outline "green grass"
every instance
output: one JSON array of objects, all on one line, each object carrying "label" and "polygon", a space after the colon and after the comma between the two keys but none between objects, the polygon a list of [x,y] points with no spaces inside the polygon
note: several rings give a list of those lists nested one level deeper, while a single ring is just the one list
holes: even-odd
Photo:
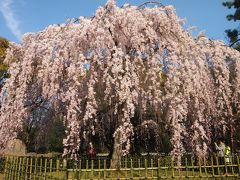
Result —
[{"label": "green grass", "polygon": [[[146,170],[143,168],[138,170],[125,169],[121,169],[121,171],[111,169],[113,170],[106,169],[105,171],[96,169],[92,171],[91,170],[91,169],[87,170],[85,169],[79,172],[80,171],[73,171],[73,170],[68,173],[68,179],[91,179],[144,179],[155,179],[159,178],[157,173],[159,173],[159,177],[167,179],[169,178],[173,178],[173,174],[172,170],[161,169],[160,171],[156,170],[158,169]],[[202,172],[200,177],[200,172],[198,171],[187,171],[178,170],[174,171],[174,178],[182,179],[189,178],[197,180],[197,179],[208,178],[213,178],[213,176],[211,172]],[[58,171],[60,172],[52,172],[51,174],[47,174],[47,179],[55,179],[53,178],[62,179],[66,179],[67,175],[66,172]],[[237,177],[228,177],[228,179],[234,179]],[[218,175],[214,175],[214,179],[217,179]],[[233,175],[237,176],[239,175],[235,174]]]},{"label": "green grass", "polygon": [[[202,168],[202,171],[200,172],[196,169],[188,169],[188,172],[184,169],[161,167],[160,169],[156,168],[158,167],[148,168],[149,169],[141,168],[122,168],[121,170],[111,169],[79,169],[81,170],[68,169],[68,173],[62,169],[58,171],[54,170],[50,173],[51,172],[43,173],[45,172],[32,173],[24,174],[26,173],[20,175],[24,177],[27,176],[32,179],[45,178],[48,180],[74,180],[79,179],[83,180],[92,179],[146,179],[158,179],[158,177],[161,179],[193,179],[197,180],[204,179],[235,179],[240,176],[237,174],[228,174],[233,177],[225,177],[222,175],[217,175],[217,168],[213,174],[212,169]],[[0,180],[4,179],[0,173]],[[224,169],[220,169],[219,173],[220,172]]]}]

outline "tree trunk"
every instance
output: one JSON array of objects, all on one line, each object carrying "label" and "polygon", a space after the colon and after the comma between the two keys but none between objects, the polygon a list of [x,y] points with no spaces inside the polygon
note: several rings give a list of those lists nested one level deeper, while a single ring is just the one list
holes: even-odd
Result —
[{"label": "tree trunk", "polygon": [[113,169],[120,169],[121,163],[122,150],[122,146],[120,141],[121,135],[119,130],[115,135],[114,142],[113,152],[112,156],[111,167]]}]

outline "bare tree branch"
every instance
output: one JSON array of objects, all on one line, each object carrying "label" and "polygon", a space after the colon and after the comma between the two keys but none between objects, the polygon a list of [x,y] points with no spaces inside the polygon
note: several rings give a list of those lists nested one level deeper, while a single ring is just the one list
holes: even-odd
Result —
[{"label": "bare tree branch", "polygon": [[237,40],[230,44],[230,45],[228,46],[233,47],[233,45],[235,45],[238,41],[239,43],[240,39],[237,39]]},{"label": "bare tree branch", "polygon": [[139,6],[138,7],[139,9],[149,4],[154,4],[159,6],[160,7],[165,6],[161,3],[156,1],[148,1],[150,2],[146,2],[142,4]]}]

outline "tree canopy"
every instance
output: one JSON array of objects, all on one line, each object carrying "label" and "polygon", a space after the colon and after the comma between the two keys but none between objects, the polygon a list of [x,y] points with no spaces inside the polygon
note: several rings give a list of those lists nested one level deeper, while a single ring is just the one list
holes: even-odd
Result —
[{"label": "tree canopy", "polygon": [[[223,3],[224,6],[230,8],[228,9],[234,8],[235,10],[234,14],[230,14],[225,17],[230,21],[239,21],[240,19],[240,1],[238,0],[234,0],[232,1],[227,1]],[[239,28],[234,28],[232,29],[228,29],[225,31],[230,42],[230,46],[232,46],[236,48],[238,50],[240,50],[239,37]]]},{"label": "tree canopy", "polygon": [[2,77],[5,72],[6,74],[7,68],[8,68],[6,64],[3,63],[4,60],[6,56],[6,52],[8,47],[9,47],[9,42],[4,38],[0,37],[0,77]]},{"label": "tree canopy", "polygon": [[[8,140],[16,138],[24,123],[39,125],[39,132],[43,132],[56,117],[62,120],[66,129],[63,141],[64,147],[64,154],[76,158],[82,153],[81,147],[83,143],[92,141],[98,138],[116,155],[126,155],[143,144],[152,137],[157,139],[166,133],[170,138],[171,146],[171,154],[179,160],[185,151],[192,151],[196,157],[201,158],[208,156],[211,145],[216,138],[222,136],[233,136],[238,124],[240,101],[240,52],[227,46],[221,41],[213,41],[202,35],[195,38],[182,28],[183,20],[177,17],[173,6],[140,7],[127,5],[120,8],[116,5],[114,0],[109,0],[105,6],[98,8],[94,17],[82,17],[67,24],[51,25],[41,32],[24,34],[22,44],[11,44],[5,62],[14,59],[9,68],[10,77],[6,82],[1,94],[2,100],[0,119],[0,147],[4,148]],[[154,141],[157,147],[161,145],[158,141]]]}]

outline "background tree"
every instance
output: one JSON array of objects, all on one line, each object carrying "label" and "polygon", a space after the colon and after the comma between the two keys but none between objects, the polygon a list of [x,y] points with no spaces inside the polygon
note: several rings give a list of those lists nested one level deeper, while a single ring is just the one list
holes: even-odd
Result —
[{"label": "background tree", "polygon": [[[227,19],[230,21],[239,21],[240,19],[240,1],[238,0],[234,0],[232,1],[227,1],[223,3],[224,6],[230,8],[228,9],[234,8],[235,10],[234,14],[231,14],[227,15]],[[229,39],[230,45],[239,51],[240,51],[239,35],[240,35],[239,27],[232,29],[228,29],[225,31]]]},{"label": "background tree", "polygon": [[[231,1],[227,1],[223,3],[224,6],[229,8],[229,9],[233,8],[235,12],[232,14],[227,15],[227,19],[230,21],[232,21],[239,22],[240,18],[240,1],[238,0],[233,0]],[[239,44],[240,36],[240,30],[238,26],[237,28],[231,29],[226,30],[227,36],[229,38],[230,46],[240,51],[240,42]],[[231,139],[231,144],[233,144],[233,140],[237,140],[235,144],[239,144],[239,139],[240,139],[237,132],[240,130],[239,121],[236,121],[235,127],[235,131],[231,133],[233,134],[232,135],[228,135],[228,139]],[[239,109],[235,107],[233,107],[234,113],[238,119],[240,118],[239,111]],[[236,63],[237,62],[232,62],[230,59],[228,62],[231,69]],[[237,75],[233,72],[235,71],[230,71],[232,72],[230,76],[231,80],[233,78],[231,77]],[[235,146],[235,148],[239,148],[239,146]],[[229,141],[228,143],[230,143]]]},{"label": "background tree", "polygon": [[3,62],[6,56],[7,49],[9,46],[9,41],[8,43],[7,39],[0,37],[0,90],[3,84],[4,79],[7,77],[7,72],[8,68],[7,64],[6,64]]}]

